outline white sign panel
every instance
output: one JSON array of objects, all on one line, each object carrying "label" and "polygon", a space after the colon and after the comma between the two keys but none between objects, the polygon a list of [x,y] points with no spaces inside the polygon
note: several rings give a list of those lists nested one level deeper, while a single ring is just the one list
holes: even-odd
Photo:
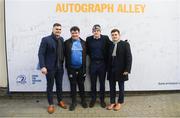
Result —
[{"label": "white sign panel", "polygon": [[[37,70],[38,62],[38,51],[41,39],[43,37],[51,34],[53,24],[57,22],[62,24],[62,36],[66,39],[70,37],[69,29],[73,26],[79,26],[81,30],[81,38],[85,39],[87,36],[92,35],[91,29],[94,24],[100,24],[102,28],[102,34],[110,36],[110,31],[114,28],[120,29],[123,40],[128,39],[129,43],[130,43],[133,57],[132,72],[129,79],[126,83],[125,88],[128,91],[160,90],[179,90],[180,88],[180,42],[179,40],[180,36],[180,11],[178,7],[180,7],[178,0],[110,0],[74,0],[18,0],[5,0],[6,36],[7,58],[8,63],[9,85],[10,91],[46,91],[46,78]],[[63,91],[69,91],[69,81],[65,70],[63,81]],[[90,81],[88,76],[85,82],[86,91],[90,91]],[[107,80],[106,83],[106,90],[109,90],[109,85]]]}]

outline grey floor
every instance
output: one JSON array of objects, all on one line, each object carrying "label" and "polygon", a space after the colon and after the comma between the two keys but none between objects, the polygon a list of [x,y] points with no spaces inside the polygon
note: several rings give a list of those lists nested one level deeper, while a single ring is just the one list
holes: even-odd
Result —
[{"label": "grey floor", "polygon": [[[65,110],[56,106],[56,110],[54,114],[48,114],[47,111],[47,103],[46,96],[41,96],[35,97],[37,96],[23,97],[24,96],[16,97],[6,97],[0,96],[0,117],[57,117],[61,118],[63,117],[67,118],[76,117],[108,117],[157,117],[178,117],[180,118],[180,92],[174,93],[168,92],[170,93],[161,93],[155,94],[151,93],[143,94],[129,94],[125,96],[125,102],[122,106],[122,109],[119,111],[109,111],[100,107],[98,100],[96,106],[92,108],[83,109],[79,103],[75,111],[70,111],[67,109]],[[69,106],[70,103],[70,99],[69,97],[65,97],[64,99]],[[106,102],[109,103],[109,97],[106,97]],[[56,101],[56,99],[53,100]]]}]

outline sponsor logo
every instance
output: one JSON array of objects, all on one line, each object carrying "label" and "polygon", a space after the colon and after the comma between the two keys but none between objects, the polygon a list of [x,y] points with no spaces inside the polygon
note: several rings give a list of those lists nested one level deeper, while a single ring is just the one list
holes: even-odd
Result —
[{"label": "sponsor logo", "polygon": [[38,75],[32,75],[32,84],[36,84],[38,81],[38,83],[41,82],[41,78],[40,80]]},{"label": "sponsor logo", "polygon": [[26,76],[24,75],[19,75],[16,79],[16,83],[18,84],[22,84],[23,85],[27,83]]}]

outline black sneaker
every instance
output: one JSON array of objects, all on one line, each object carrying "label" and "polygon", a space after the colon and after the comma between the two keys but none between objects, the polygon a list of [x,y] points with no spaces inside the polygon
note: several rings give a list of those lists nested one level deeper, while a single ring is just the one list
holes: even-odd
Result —
[{"label": "black sneaker", "polygon": [[69,108],[69,111],[74,111],[77,105],[76,103],[72,103]]},{"label": "black sneaker", "polygon": [[90,108],[94,107],[96,101],[92,100],[91,100],[89,104],[89,106]]},{"label": "black sneaker", "polygon": [[102,100],[100,104],[102,108],[106,108],[106,103],[103,101]]},{"label": "black sneaker", "polygon": [[87,108],[88,106],[85,100],[81,102],[81,104],[83,108]]}]

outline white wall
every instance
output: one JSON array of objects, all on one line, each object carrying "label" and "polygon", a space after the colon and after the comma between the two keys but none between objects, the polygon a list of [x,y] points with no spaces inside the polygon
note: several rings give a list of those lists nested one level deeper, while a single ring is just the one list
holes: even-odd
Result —
[{"label": "white wall", "polygon": [[0,0],[0,87],[7,87],[7,74],[6,61],[5,46],[5,39],[4,24],[5,24],[4,21],[4,0]]},{"label": "white wall", "polygon": [[[145,4],[145,12],[140,14],[134,12],[118,13],[117,11],[113,13],[87,13],[83,12],[79,13],[65,13],[67,12],[56,13],[56,5],[60,1],[53,0],[40,0],[34,1],[30,0],[26,1],[21,0],[6,0],[6,36],[7,46],[8,68],[10,91],[44,91],[46,88],[46,81],[45,76],[43,76],[37,68],[38,62],[38,58],[37,54],[40,42],[42,37],[50,34],[52,26],[54,22],[60,22],[63,28],[62,32],[62,36],[66,39],[70,37],[69,28],[74,25],[80,26],[81,32],[81,37],[84,39],[91,34],[91,29],[93,25],[99,23],[102,27],[102,34],[110,35],[110,30],[113,28],[117,28],[121,30],[121,36],[122,40],[127,39],[129,40],[131,46],[133,57],[133,62],[132,69],[129,81],[126,83],[125,90],[132,91],[143,90],[180,90],[180,67],[179,60],[180,56],[179,49],[180,46],[179,41],[179,12],[179,0],[135,0],[113,1],[101,0],[103,1],[94,0],[88,1],[76,0],[76,3],[91,3],[96,4],[105,2],[116,5],[125,4],[131,8],[130,5]],[[63,90],[69,90],[69,83],[67,75],[65,70],[63,85]],[[90,82],[89,75],[85,82],[86,90],[90,90]],[[71,3],[70,1],[64,0],[59,0],[62,1],[59,3]],[[108,81],[106,81],[106,90],[109,90]],[[109,22],[113,20],[113,22]]]}]

